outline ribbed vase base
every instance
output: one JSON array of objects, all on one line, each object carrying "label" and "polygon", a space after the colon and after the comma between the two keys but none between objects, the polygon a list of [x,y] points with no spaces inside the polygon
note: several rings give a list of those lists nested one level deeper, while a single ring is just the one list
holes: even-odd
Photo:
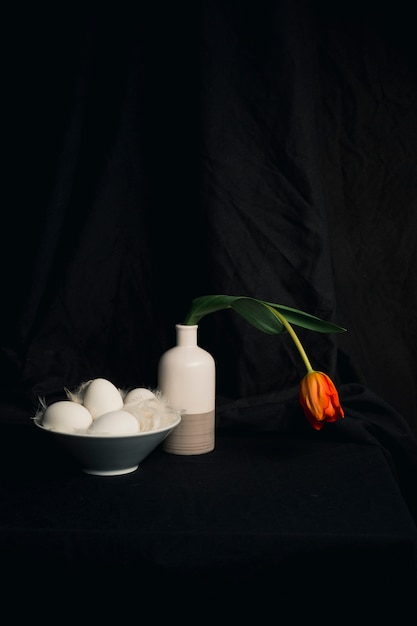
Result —
[{"label": "ribbed vase base", "polygon": [[180,423],[168,437],[163,441],[162,445],[164,452],[180,455],[195,455],[204,454],[212,451],[215,446],[215,410],[206,413],[198,414],[183,414]]}]

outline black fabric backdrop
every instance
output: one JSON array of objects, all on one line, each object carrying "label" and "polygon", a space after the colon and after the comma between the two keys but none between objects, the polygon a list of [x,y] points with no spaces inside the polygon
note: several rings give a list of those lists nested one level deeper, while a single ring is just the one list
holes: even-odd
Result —
[{"label": "black fabric backdrop", "polygon": [[[344,335],[323,335],[302,330],[299,334],[314,367],[328,372],[342,389],[368,388],[396,411],[417,431],[417,318],[416,314],[417,150],[417,95],[416,50],[411,7],[394,4],[335,2],[207,0],[185,3],[142,3],[133,9],[74,7],[27,9],[4,20],[8,33],[4,69],[7,164],[2,216],[2,261],[1,390],[3,402],[26,415],[42,396],[51,400],[83,381],[102,375],[121,387],[157,385],[157,360],[175,342],[174,325],[182,320],[193,298],[206,294],[247,295],[299,308],[348,328]],[[288,336],[266,337],[229,310],[206,317],[200,324],[198,341],[216,357],[218,407],[276,402],[294,406],[304,365]]]}]

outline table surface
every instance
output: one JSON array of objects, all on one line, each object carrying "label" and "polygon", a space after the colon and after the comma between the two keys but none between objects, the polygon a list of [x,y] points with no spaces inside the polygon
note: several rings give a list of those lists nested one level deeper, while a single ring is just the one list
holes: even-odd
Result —
[{"label": "table surface", "polygon": [[355,597],[369,598],[369,587],[377,589],[380,598],[386,592],[405,606],[416,588],[416,562],[417,528],[383,448],[367,443],[287,436],[281,433],[250,432],[234,428],[217,431],[215,451],[190,457],[168,454],[159,447],[132,474],[110,477],[83,474],[62,449],[33,425],[2,425],[0,545],[3,565],[12,579],[38,579],[40,567],[50,573],[49,584],[67,579],[107,580],[109,572],[134,572],[128,579],[144,590],[180,582],[195,593],[209,587],[216,596],[243,598],[255,588],[272,589],[295,608],[294,589],[304,588],[314,599],[318,587],[333,585],[337,597],[355,582]]}]

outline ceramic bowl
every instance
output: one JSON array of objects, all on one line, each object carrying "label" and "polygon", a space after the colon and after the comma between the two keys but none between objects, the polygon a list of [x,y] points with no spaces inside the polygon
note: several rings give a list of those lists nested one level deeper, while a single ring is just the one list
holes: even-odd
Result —
[{"label": "ceramic bowl", "polygon": [[177,420],[164,427],[157,430],[144,431],[136,434],[107,436],[87,434],[64,433],[48,429],[43,426],[39,418],[34,418],[34,424],[48,436],[59,444],[65,447],[70,454],[79,465],[82,471],[88,474],[103,476],[112,476],[125,474],[135,471],[143,460],[171,433],[181,420],[179,415]]}]

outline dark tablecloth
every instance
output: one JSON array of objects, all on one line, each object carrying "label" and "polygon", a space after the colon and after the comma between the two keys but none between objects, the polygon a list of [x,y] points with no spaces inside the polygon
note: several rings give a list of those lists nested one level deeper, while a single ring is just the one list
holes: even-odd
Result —
[{"label": "dark tablecloth", "polygon": [[[356,616],[382,618],[392,612],[399,624],[409,623],[410,610],[417,614],[417,529],[415,515],[417,497],[416,442],[403,423],[379,405],[370,403],[368,393],[357,389],[350,397],[345,420],[317,434],[306,427],[287,427],[286,417],[280,416],[282,428],[270,428],[271,416],[281,410],[271,402],[257,407],[248,403],[219,410],[215,451],[200,456],[175,456],[157,448],[134,473],[111,478],[83,474],[63,450],[29,421],[1,424],[1,509],[0,546],[3,577],[8,583],[2,587],[2,603],[12,599],[16,615],[30,607],[31,615],[41,615],[50,596],[59,598],[66,611],[75,611],[81,601],[97,615],[118,606],[120,618],[129,605],[143,608],[150,600],[156,617],[165,613],[183,621],[201,622],[212,613],[237,618],[256,616],[262,624],[272,612],[289,611],[293,618],[282,623],[291,624],[298,617],[318,618],[334,614],[338,623]],[[374,423],[379,410],[383,425]],[[191,600],[200,607],[198,614],[191,607]]]}]

